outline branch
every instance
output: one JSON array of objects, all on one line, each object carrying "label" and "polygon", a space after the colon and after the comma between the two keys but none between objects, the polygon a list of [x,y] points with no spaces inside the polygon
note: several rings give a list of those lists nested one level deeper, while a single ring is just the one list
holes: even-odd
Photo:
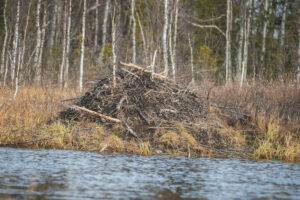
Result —
[{"label": "branch", "polygon": [[226,35],[218,26],[214,25],[202,25],[198,24],[188,21],[187,20],[188,23],[196,27],[201,28],[213,28],[219,31],[222,35],[226,37]]},{"label": "branch", "polygon": [[75,106],[77,105],[72,105],[73,108],[79,110],[87,112],[91,114],[97,115],[98,116],[104,119],[117,123],[121,123],[121,120],[114,118],[113,118],[109,116],[104,115],[100,113],[87,109],[83,107]]}]

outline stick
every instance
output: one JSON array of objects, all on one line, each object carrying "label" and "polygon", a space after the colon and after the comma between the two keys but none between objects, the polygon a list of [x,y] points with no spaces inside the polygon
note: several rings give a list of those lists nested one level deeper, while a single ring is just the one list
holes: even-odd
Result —
[{"label": "stick", "polygon": [[113,122],[117,123],[121,123],[121,119],[120,121],[119,119],[110,117],[97,112],[87,109],[83,107],[75,106],[77,105],[72,105],[73,108],[76,109],[87,112],[91,114],[97,115],[98,116],[104,119],[106,119]]},{"label": "stick", "polygon": [[[120,62],[121,65],[135,69],[139,70],[152,74],[152,72],[149,70],[143,68],[134,64],[130,63],[126,63]],[[153,76],[161,80],[172,82],[173,82],[173,81],[160,74],[154,73],[153,74]]]}]

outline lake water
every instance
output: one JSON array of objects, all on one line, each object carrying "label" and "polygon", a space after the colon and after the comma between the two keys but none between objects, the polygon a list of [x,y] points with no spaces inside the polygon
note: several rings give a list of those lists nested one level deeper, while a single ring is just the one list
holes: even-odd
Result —
[{"label": "lake water", "polygon": [[103,154],[74,151],[50,150],[30,150],[7,148],[0,148],[0,199],[223,199],[300,199],[300,163],[294,164],[270,161],[266,162],[256,162],[245,159],[187,158],[183,157],[163,156],[147,156],[112,154]]}]

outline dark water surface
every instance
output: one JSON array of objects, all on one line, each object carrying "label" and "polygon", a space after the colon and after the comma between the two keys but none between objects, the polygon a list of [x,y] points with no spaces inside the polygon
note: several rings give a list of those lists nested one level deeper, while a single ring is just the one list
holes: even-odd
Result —
[{"label": "dark water surface", "polygon": [[300,163],[292,164],[277,162],[256,162],[244,159],[226,159],[204,158],[188,159],[184,157],[160,156],[151,156],[147,157],[134,155],[107,155],[76,151],[44,150],[30,150],[6,148],[0,148],[0,199],[185,199],[292,199],[300,199]]}]

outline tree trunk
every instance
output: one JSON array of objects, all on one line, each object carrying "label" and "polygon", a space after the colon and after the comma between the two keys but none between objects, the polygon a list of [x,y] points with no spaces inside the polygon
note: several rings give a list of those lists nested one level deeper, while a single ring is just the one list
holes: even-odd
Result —
[{"label": "tree trunk", "polygon": [[298,20],[298,62],[297,77],[297,82],[300,83],[300,8],[298,12],[299,13],[298,15],[299,19]]},{"label": "tree trunk", "polygon": [[192,80],[191,81],[193,85],[195,83],[194,76],[194,66],[193,61],[194,63],[193,56],[193,45],[191,41],[190,34],[188,38],[189,42],[190,52],[190,57],[191,71]]},{"label": "tree trunk", "polygon": [[240,15],[240,23],[239,40],[239,44],[237,57],[236,72],[236,76],[239,81],[241,79],[242,65],[243,50],[244,32],[245,17],[244,14],[244,4],[242,0],[241,4]]},{"label": "tree trunk", "polygon": [[64,10],[63,28],[63,46],[62,55],[62,59],[61,63],[60,68],[59,83],[60,87],[63,87],[63,76],[64,78],[63,74],[65,66],[66,60],[66,51],[67,35],[66,37],[67,33],[66,34],[67,30],[67,16],[68,18],[67,13],[68,13],[67,8],[67,1],[65,1]]},{"label": "tree trunk", "polygon": [[168,77],[168,71],[169,69],[168,64],[167,43],[167,39],[168,23],[168,1],[170,0],[164,0],[164,21],[163,34],[162,38],[163,48],[164,67],[164,76],[167,77]]},{"label": "tree trunk", "polygon": [[49,48],[50,52],[52,52],[54,41],[55,34],[56,28],[56,22],[58,10],[58,4],[57,0],[52,1],[54,2],[54,8],[51,25],[51,29],[49,41]]},{"label": "tree trunk", "polygon": [[24,28],[23,42],[22,46],[20,59],[19,62],[19,69],[21,70],[23,69],[24,57],[25,53],[26,45],[27,32],[29,23],[30,16],[30,12],[32,4],[32,0],[30,0],[27,16],[26,21],[25,30]]},{"label": "tree trunk", "polygon": [[157,52],[157,48],[154,53],[152,62],[151,67],[151,78],[153,78],[153,74],[155,73],[155,67]]},{"label": "tree trunk", "polygon": [[99,14],[99,8],[98,3],[99,5],[99,0],[96,0],[95,5],[96,3],[95,18],[95,29],[94,44],[94,49],[96,52],[98,45],[98,40],[99,24],[98,20]]},{"label": "tree trunk", "polygon": [[35,75],[35,79],[34,77],[35,84],[40,84],[41,80],[41,66],[39,64],[39,59],[41,44],[41,34],[40,19],[41,1],[42,0],[38,0],[37,2],[36,15],[36,31],[37,29],[36,38],[36,46],[34,59]]},{"label": "tree trunk", "polygon": [[83,77],[84,61],[85,42],[85,34],[86,18],[86,0],[83,0],[84,4],[83,7],[82,24],[82,33],[81,50],[80,67],[79,85],[79,90],[81,93],[82,89]]},{"label": "tree trunk", "polygon": [[[248,14],[247,16],[246,11],[245,9],[245,14],[247,21],[244,26],[244,31],[245,35],[244,44],[244,51],[242,67],[242,71],[241,82],[245,81],[246,79],[247,74],[248,56],[249,38],[251,25],[252,11],[253,0],[249,0]],[[242,82],[241,85],[242,87]]]},{"label": "tree trunk", "polygon": [[232,2],[231,0],[227,0],[227,21],[226,38],[226,83],[230,83],[232,79],[232,68],[231,51],[231,39],[232,21]]},{"label": "tree trunk", "polygon": [[68,21],[67,36],[66,53],[66,62],[64,76],[64,87],[66,88],[68,83],[69,71],[69,61],[70,51],[71,35],[71,22],[72,6],[72,0],[69,0],[69,4],[68,17]]},{"label": "tree trunk", "polygon": [[176,78],[176,55],[177,39],[177,35],[178,19],[179,2],[179,0],[176,0],[175,5],[175,14],[174,29],[173,42],[172,57],[173,57],[172,62],[172,71],[173,79],[175,82]]},{"label": "tree trunk", "polygon": [[108,16],[110,3],[110,0],[106,0],[104,15],[102,29],[102,42],[101,46],[102,44],[101,51],[99,56],[99,60],[101,64],[103,61],[103,56],[105,48],[106,43],[107,27]]},{"label": "tree trunk", "polygon": [[115,88],[116,84],[116,64],[117,60],[116,53],[116,28],[115,15],[116,7],[114,3],[114,6],[112,20],[112,28],[111,32],[112,36],[111,35],[112,39],[112,53],[113,69],[112,77],[113,81],[113,88]]},{"label": "tree trunk", "polygon": [[41,72],[42,62],[43,51],[45,42],[46,31],[47,21],[47,15],[46,2],[44,2],[44,6],[43,21],[41,35],[41,42],[39,54],[38,65],[40,69],[40,77],[42,76]]},{"label": "tree trunk", "polygon": [[132,63],[136,64],[136,26],[135,9],[135,0],[131,0],[131,11],[132,27]]},{"label": "tree trunk", "polygon": [[264,64],[265,53],[266,47],[266,40],[267,32],[268,18],[268,14],[269,0],[265,0],[264,10],[265,14],[264,12],[264,17],[263,34],[262,47],[261,60],[260,58],[261,62],[261,68]]},{"label": "tree trunk", "polygon": [[283,6],[282,16],[281,25],[280,44],[280,68],[279,68],[282,73],[285,69],[284,64],[284,54],[283,49],[284,45],[285,31],[286,14],[287,7],[288,3],[287,1],[283,1],[284,5]]},{"label": "tree trunk", "polygon": [[15,71],[17,67],[17,55],[18,51],[19,33],[19,28],[20,10],[20,0],[18,0],[17,5],[16,21],[15,26],[15,30],[13,44],[12,54],[11,69],[11,81],[13,82],[15,79]]},{"label": "tree trunk", "polygon": [[1,76],[4,72],[5,68],[5,62],[6,48],[8,37],[8,31],[6,17],[7,0],[5,0],[3,12],[4,27],[5,31],[5,35],[3,44],[2,49],[1,61],[0,74]]}]

